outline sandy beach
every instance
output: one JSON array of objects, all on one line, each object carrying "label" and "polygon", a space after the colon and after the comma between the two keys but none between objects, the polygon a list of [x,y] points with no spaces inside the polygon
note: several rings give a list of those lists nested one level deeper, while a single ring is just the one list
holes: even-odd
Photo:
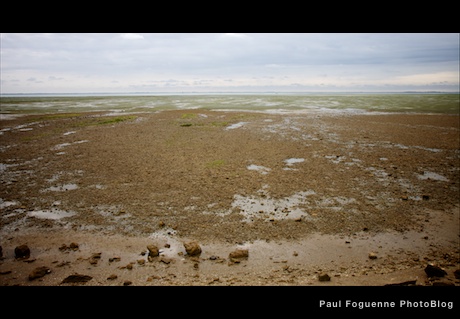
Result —
[{"label": "sandy beach", "polygon": [[[0,262],[0,286],[51,286],[64,285],[133,286],[286,285],[367,286],[408,283],[414,285],[460,285],[459,215],[460,205],[460,125],[459,115],[431,114],[322,112],[313,110],[289,113],[197,110],[190,109],[133,114],[101,112],[42,114],[3,118],[0,122],[0,243],[2,254]],[[27,244],[31,255],[16,259],[15,247]],[[429,276],[425,270],[430,264],[446,271],[443,276]],[[190,251],[183,245],[193,242],[202,252]]]}]

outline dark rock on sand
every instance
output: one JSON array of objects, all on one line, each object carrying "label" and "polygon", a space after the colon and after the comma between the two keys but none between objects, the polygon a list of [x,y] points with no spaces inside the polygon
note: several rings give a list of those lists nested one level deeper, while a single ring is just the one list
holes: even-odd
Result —
[{"label": "dark rock on sand", "polygon": [[458,269],[454,271],[454,275],[456,279],[460,279],[460,269]]},{"label": "dark rock on sand", "polygon": [[51,269],[45,266],[41,266],[43,267],[38,267],[33,270],[29,275],[29,281],[35,280],[35,279],[43,277],[47,274],[51,273]]},{"label": "dark rock on sand", "polygon": [[329,281],[331,280],[330,276],[326,273],[322,273],[318,275],[318,280],[322,282],[325,281]]},{"label": "dark rock on sand", "polygon": [[17,246],[15,249],[15,258],[23,258],[25,259],[30,257],[30,250],[28,246],[24,244],[24,245]]},{"label": "dark rock on sand", "polygon": [[73,274],[75,275],[71,275],[65,278],[61,283],[85,283],[91,280],[93,278],[90,276],[78,274]]},{"label": "dark rock on sand", "polygon": [[188,255],[192,256],[196,256],[201,254],[202,250],[200,246],[197,242],[187,242],[189,243],[184,243],[184,246],[186,251]]},{"label": "dark rock on sand", "polygon": [[425,273],[426,273],[428,277],[443,277],[448,274],[440,267],[430,264],[428,264],[425,269]]},{"label": "dark rock on sand", "polygon": [[114,274],[111,274],[108,278],[107,276],[107,280],[114,280],[118,278],[118,276]]}]

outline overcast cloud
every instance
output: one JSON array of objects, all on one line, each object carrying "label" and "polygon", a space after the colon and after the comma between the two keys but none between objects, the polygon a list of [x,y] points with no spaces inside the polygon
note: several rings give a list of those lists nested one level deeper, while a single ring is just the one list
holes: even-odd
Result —
[{"label": "overcast cloud", "polygon": [[276,91],[281,92],[308,91],[459,91],[459,34],[399,34],[341,34],[276,33],[248,34],[189,33],[143,34],[126,33],[90,34],[5,34],[1,35],[1,93],[10,93],[154,92],[253,92]]}]

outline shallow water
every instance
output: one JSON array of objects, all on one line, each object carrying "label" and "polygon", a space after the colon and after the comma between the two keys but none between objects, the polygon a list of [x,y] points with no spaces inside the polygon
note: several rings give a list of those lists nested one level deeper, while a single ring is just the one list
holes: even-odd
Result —
[{"label": "shallow water", "polygon": [[166,110],[183,109],[235,110],[244,110],[283,113],[305,111],[338,112],[346,111],[356,113],[371,112],[410,112],[460,114],[459,94],[397,93],[374,94],[352,93],[297,93],[285,94],[267,93],[265,94],[177,94],[163,95],[159,94],[103,95],[29,95],[1,95],[1,119],[9,119],[11,114],[26,113],[59,113],[101,111],[126,112],[153,112]]},{"label": "shallow water", "polygon": [[42,219],[48,219],[55,220],[73,216],[77,213],[70,211],[65,211],[57,209],[52,209],[50,210],[42,210],[32,211],[27,214],[27,216]]}]

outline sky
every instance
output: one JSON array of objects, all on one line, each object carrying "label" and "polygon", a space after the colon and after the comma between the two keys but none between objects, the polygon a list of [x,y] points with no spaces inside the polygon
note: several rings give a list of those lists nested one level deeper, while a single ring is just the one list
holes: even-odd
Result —
[{"label": "sky", "polygon": [[453,33],[227,33],[18,33],[2,33],[0,46],[1,52],[0,69],[1,93],[113,93],[136,92],[382,92],[427,91],[459,92],[459,33]]}]

